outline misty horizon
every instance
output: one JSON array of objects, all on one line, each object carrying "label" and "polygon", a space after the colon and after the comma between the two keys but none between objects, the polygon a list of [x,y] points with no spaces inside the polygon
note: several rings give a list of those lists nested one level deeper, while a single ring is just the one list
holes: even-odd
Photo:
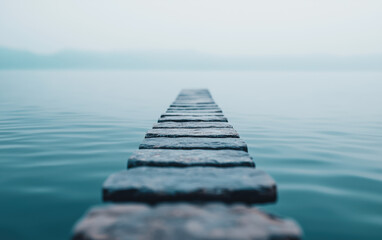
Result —
[{"label": "misty horizon", "polygon": [[358,70],[363,71],[378,71],[382,70],[382,54],[365,54],[345,55],[323,54],[270,54],[266,55],[244,54],[213,54],[190,50],[137,50],[103,51],[65,50],[58,51],[54,53],[44,54],[23,50],[0,47],[0,69],[141,69],[164,70],[250,70],[313,71],[317,70],[338,71]]}]

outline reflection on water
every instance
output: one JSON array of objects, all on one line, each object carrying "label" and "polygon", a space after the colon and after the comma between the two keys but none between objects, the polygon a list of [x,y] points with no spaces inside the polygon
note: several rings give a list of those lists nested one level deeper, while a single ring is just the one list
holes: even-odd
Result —
[{"label": "reflection on water", "polygon": [[277,180],[279,192],[278,204],[261,207],[271,212],[295,218],[303,227],[307,239],[379,239],[382,235],[382,107],[382,73],[306,73],[206,72],[45,72],[30,71],[16,72],[0,72],[0,188],[2,193],[0,200],[0,232],[3,239],[67,239],[72,226],[90,205],[101,203],[101,184],[108,175],[125,167],[127,157],[137,148],[145,133],[175,97],[182,87],[208,87],[230,121],[248,144],[250,153],[254,158],[258,167],[267,171]]}]

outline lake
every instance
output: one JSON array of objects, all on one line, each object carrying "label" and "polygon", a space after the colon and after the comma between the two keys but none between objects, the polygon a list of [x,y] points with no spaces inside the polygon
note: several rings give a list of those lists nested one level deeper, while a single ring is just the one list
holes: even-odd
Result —
[{"label": "lake", "polygon": [[182,88],[208,88],[230,122],[246,142],[258,168],[267,171],[278,183],[279,198],[277,204],[261,205],[262,209],[278,215],[294,218],[302,226],[306,240],[350,240],[355,239],[380,240],[382,236],[382,72],[228,72],[110,71],[0,71],[0,214],[0,239],[11,240],[35,240],[68,239],[73,225],[91,205],[101,204],[101,185],[109,174],[124,169],[129,155],[137,149],[146,132],[166,109]]}]

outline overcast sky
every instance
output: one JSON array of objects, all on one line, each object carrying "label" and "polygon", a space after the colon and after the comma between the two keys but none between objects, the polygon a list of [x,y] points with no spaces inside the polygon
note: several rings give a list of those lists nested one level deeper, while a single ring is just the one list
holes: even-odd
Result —
[{"label": "overcast sky", "polygon": [[167,1],[163,0],[149,1],[126,1],[67,0],[63,1],[39,0],[0,0],[0,46],[28,50],[39,53],[50,53],[66,49],[108,51],[133,50],[188,50],[219,54],[247,54],[256,55],[279,54],[336,54],[343,55],[366,54],[382,54],[382,0],[261,0],[239,1],[185,0]]}]

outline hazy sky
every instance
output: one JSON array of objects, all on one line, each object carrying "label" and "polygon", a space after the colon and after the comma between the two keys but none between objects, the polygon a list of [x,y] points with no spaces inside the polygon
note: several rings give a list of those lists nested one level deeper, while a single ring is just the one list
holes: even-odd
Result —
[{"label": "hazy sky", "polygon": [[107,51],[132,50],[192,50],[209,53],[226,54],[338,54],[345,55],[382,53],[382,0],[259,0],[241,1],[184,0],[168,1],[163,0],[149,1],[125,1],[67,0],[63,1],[41,0],[0,0],[0,46],[23,49],[41,53],[48,53],[66,49]]}]

